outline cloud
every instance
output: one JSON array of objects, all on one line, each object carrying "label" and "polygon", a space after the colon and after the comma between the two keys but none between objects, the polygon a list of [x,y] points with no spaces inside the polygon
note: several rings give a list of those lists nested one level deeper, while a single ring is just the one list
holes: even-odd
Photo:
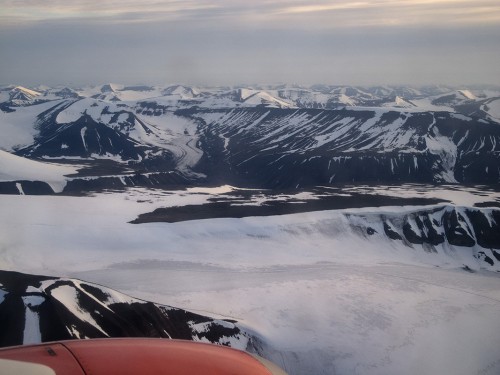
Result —
[{"label": "cloud", "polygon": [[209,2],[184,0],[185,1],[175,0],[164,1],[148,0],[120,0],[93,1],[75,0],[70,1],[56,0],[46,0],[42,1],[32,0],[4,0],[1,18],[9,23],[20,22],[30,22],[72,19],[90,19],[106,21],[113,20],[140,20],[148,23],[151,19],[188,18],[194,14],[219,7]]},{"label": "cloud", "polygon": [[429,26],[438,27],[442,26],[475,24],[482,25],[489,23],[496,23],[500,21],[500,5],[498,1],[486,0],[471,1],[467,0],[408,0],[404,1],[384,0],[373,0],[369,1],[324,1],[319,3],[287,6],[279,10],[279,14],[291,16],[300,16],[314,21],[317,26],[336,28],[342,27],[407,26]]},{"label": "cloud", "polygon": [[337,0],[322,1],[290,0],[286,1],[254,0],[250,2],[239,0],[221,0],[217,1],[199,0],[109,0],[105,1],[77,0],[68,1],[60,0],[3,0],[1,19],[3,23],[31,22],[82,18],[106,22],[143,22],[177,20],[183,20],[206,24],[221,22],[231,24],[248,25],[257,24],[272,28],[290,27],[292,23],[296,27],[308,27],[328,29],[346,27],[399,25],[403,26],[463,24],[475,24],[496,23],[500,21],[500,5],[497,0],[373,0],[359,1]]},{"label": "cloud", "polygon": [[126,83],[173,82],[224,84],[247,82],[350,83],[420,83],[500,82],[500,29],[498,1],[428,0],[355,0],[351,1],[259,0],[250,1],[230,0],[209,1],[205,0],[109,0],[105,1],[77,0],[3,0],[0,22],[0,50],[2,54],[0,82],[21,84],[78,82],[82,84],[114,81]]}]

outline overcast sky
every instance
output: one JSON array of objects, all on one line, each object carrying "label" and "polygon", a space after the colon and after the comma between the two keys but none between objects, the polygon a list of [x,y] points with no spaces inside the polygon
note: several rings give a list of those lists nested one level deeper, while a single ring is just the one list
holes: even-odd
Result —
[{"label": "overcast sky", "polygon": [[305,84],[316,83],[365,85],[372,84],[468,84],[477,83],[500,84],[500,1],[496,0],[351,0],[310,1],[306,0],[216,0],[0,0],[0,83],[29,85],[86,84],[113,82],[129,84],[142,83],[176,83],[220,85],[243,83],[275,83],[284,82]]}]

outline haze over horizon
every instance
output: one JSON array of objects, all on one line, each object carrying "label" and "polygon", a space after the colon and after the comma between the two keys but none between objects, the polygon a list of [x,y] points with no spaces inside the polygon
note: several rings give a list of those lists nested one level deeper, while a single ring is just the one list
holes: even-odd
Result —
[{"label": "haze over horizon", "polygon": [[0,83],[29,85],[88,84],[117,82],[126,84],[176,82],[198,85],[230,85],[240,83],[275,83],[279,82],[365,85],[380,84],[410,84],[415,85],[438,84],[462,85],[475,84],[500,84],[500,3],[492,0],[424,0],[310,1],[300,0],[277,1],[257,0],[251,3],[225,0],[215,1],[153,1],[61,1],[5,0],[0,15]]}]

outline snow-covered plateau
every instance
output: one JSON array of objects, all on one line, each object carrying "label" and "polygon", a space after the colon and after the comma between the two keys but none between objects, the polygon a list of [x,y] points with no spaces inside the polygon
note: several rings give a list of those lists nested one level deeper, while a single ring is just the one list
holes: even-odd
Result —
[{"label": "snow-covered plateau", "polygon": [[288,85],[199,88],[180,85],[134,86],[107,84],[88,88],[0,86],[0,346],[61,339],[118,336],[146,336],[206,341],[258,352],[293,374],[381,375],[414,374],[499,375],[500,367],[500,87],[366,87],[318,85],[307,87]]},{"label": "snow-covered plateau", "polygon": [[[455,206],[387,207],[334,210],[265,217],[226,218],[165,223],[129,224],[140,214],[161,207],[184,205],[202,205],[217,196],[227,194],[231,187],[208,189],[196,188],[174,192],[139,189],[81,197],[57,196],[0,196],[1,212],[0,244],[2,269],[38,274],[63,276],[103,285],[135,297],[188,310],[201,315],[236,320],[243,330],[258,338],[255,349],[293,374],[419,374],[423,373],[494,374],[499,373],[500,323],[500,282],[497,258],[492,268],[477,255],[484,250],[494,259],[493,249],[454,245],[447,240],[431,248],[427,245],[392,239],[385,234],[379,217],[391,218],[392,231],[404,234],[396,224],[413,212],[430,212],[427,217],[441,221],[445,212],[455,208],[463,219],[456,229],[471,230],[460,204],[499,198],[495,192],[484,198],[473,191],[455,193]],[[56,298],[74,300],[67,286]],[[26,308],[26,324],[35,324],[35,317]],[[493,221],[494,209],[478,209]],[[418,189],[407,188],[407,195],[418,195]],[[418,230],[415,217],[412,225]]]}]

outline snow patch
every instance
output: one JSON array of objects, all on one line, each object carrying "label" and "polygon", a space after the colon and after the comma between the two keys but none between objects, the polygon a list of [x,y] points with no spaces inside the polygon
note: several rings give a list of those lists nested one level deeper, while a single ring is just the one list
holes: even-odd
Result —
[{"label": "snow patch", "polygon": [[44,296],[38,295],[28,295],[22,297],[23,302],[25,306],[25,326],[23,336],[23,344],[34,344],[41,343],[42,341],[41,333],[40,329],[39,318],[37,307],[42,304],[45,300]]},{"label": "snow patch", "polygon": [[5,291],[6,290],[0,289],[0,304],[3,303],[4,299],[5,301],[5,296],[9,293]]},{"label": "snow patch", "polygon": [[77,318],[84,322],[87,322],[103,333],[106,337],[108,336],[91,315],[87,312],[80,308],[77,302],[78,300],[77,290],[72,287],[68,285],[61,285],[51,291],[51,296],[58,300]]},{"label": "snow patch", "polygon": [[22,187],[21,183],[16,183],[16,187],[20,195],[25,195],[25,194]]}]

